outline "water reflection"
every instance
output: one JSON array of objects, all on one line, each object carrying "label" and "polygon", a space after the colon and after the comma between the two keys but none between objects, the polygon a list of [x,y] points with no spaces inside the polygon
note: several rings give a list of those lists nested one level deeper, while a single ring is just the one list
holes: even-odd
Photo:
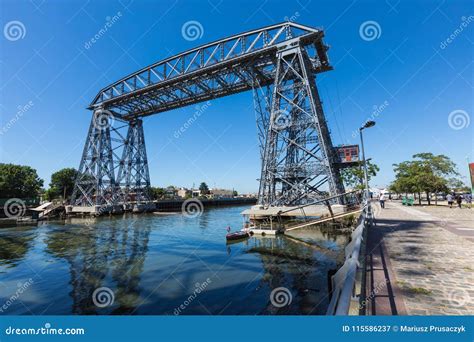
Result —
[{"label": "water reflection", "polygon": [[70,265],[70,283],[72,287],[70,294],[73,300],[72,313],[77,314],[90,314],[97,313],[99,309],[93,304],[92,295],[95,289],[106,286],[114,290],[115,296],[115,304],[112,314],[124,314],[131,313],[137,306],[140,294],[139,284],[144,262],[148,248],[150,226],[143,226],[139,221],[131,219],[125,219],[122,223],[109,226],[85,226],[75,229],[66,228],[52,232],[46,240],[47,251],[57,257],[64,258]]},{"label": "water reflection", "polygon": [[[271,238],[254,238],[249,244],[246,253],[257,253],[261,259],[264,271],[260,286],[266,286],[271,289],[279,287],[284,287],[291,290],[293,299],[290,304],[280,308],[273,306],[271,302],[262,310],[261,314],[324,314],[328,303],[327,290],[327,272],[336,267],[339,252],[333,250],[322,248],[315,244],[308,243],[304,239],[287,236],[279,236]],[[314,230],[307,230],[301,235],[312,236],[315,240],[320,233],[313,236]],[[345,240],[345,236],[337,235],[336,239],[341,238]]]},{"label": "water reflection", "polygon": [[24,259],[29,250],[32,246],[33,241],[37,235],[36,229],[32,227],[14,227],[16,228],[2,229],[4,233],[0,235],[0,266],[11,267],[15,267],[20,261]]},{"label": "water reflection", "polygon": [[[291,236],[265,237],[253,237],[243,242],[229,245],[225,241],[226,228],[229,224],[235,229],[241,225],[241,207],[206,210],[201,217],[187,218],[181,215],[129,215],[95,219],[71,219],[62,224],[51,222],[32,228],[13,228],[0,230],[0,281],[11,286],[0,292],[0,301],[6,301],[16,289],[16,283],[33,277],[34,283],[5,313],[15,314],[174,314],[183,303],[187,303],[179,313],[185,315],[252,314],[324,314],[327,304],[327,272],[336,267],[343,256],[343,249],[348,237],[331,229],[310,229],[294,231]],[[270,292],[277,287],[286,287],[292,292],[293,301],[287,306],[278,309],[270,303]],[[111,306],[99,308],[94,305],[92,295],[99,287],[108,287],[114,292],[115,300]],[[188,300],[198,285],[207,280],[212,280],[193,302]]]}]

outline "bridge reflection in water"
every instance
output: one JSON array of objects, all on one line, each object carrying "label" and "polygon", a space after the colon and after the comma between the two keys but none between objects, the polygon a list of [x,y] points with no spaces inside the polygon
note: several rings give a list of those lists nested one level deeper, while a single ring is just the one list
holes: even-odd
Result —
[{"label": "bridge reflection in water", "polygon": [[[68,221],[64,224],[49,223],[32,228],[9,228],[0,230],[0,246],[4,246],[0,254],[0,276],[4,288],[0,292],[0,301],[7,301],[15,292],[20,284],[31,278],[33,283],[1,314],[186,314],[324,314],[328,303],[327,292],[327,272],[337,266],[348,238],[344,235],[315,230],[299,231],[294,237],[252,238],[239,244],[225,245],[225,228],[228,224],[236,228],[241,226],[240,207],[206,210],[200,217],[192,219],[177,215],[166,216],[146,215]],[[94,291],[101,287],[110,288],[114,295],[114,302],[108,307],[97,307],[92,299]],[[287,288],[292,298],[289,304],[281,307],[275,306],[270,297],[272,290],[279,287]],[[194,296],[198,287],[205,288]]]}]

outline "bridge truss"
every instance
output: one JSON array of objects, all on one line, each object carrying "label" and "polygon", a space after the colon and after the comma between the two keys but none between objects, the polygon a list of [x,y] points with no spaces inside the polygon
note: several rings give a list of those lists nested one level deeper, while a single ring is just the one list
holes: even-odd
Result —
[{"label": "bridge truss", "polygon": [[143,129],[143,117],[245,91],[253,91],[262,163],[258,202],[264,206],[286,206],[302,204],[315,199],[344,192],[334,150],[316,85],[316,74],[331,70],[323,40],[324,34],[322,30],[290,22],[286,22],[243,33],[195,48],[146,67],[100,90],[89,107],[93,114],[79,169],[71,204],[78,206],[115,205],[148,202],[150,182]]}]

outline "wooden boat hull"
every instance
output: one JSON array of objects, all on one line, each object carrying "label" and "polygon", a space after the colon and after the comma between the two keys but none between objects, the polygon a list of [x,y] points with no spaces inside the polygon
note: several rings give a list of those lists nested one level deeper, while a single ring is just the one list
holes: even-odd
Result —
[{"label": "wooden boat hull", "polygon": [[226,239],[227,241],[231,241],[242,240],[250,237],[250,234],[247,232],[243,232],[242,231],[238,232],[230,233],[226,235]]}]

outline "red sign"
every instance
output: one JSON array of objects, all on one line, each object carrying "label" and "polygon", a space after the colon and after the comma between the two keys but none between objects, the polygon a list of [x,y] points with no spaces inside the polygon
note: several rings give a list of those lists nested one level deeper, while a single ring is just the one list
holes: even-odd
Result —
[{"label": "red sign", "polygon": [[345,145],[341,146],[336,146],[337,153],[339,157],[339,162],[344,163],[348,163],[355,162],[359,161],[359,146],[357,145]]},{"label": "red sign", "polygon": [[474,187],[474,163],[470,163],[469,166],[470,171],[471,185],[473,189]]}]

